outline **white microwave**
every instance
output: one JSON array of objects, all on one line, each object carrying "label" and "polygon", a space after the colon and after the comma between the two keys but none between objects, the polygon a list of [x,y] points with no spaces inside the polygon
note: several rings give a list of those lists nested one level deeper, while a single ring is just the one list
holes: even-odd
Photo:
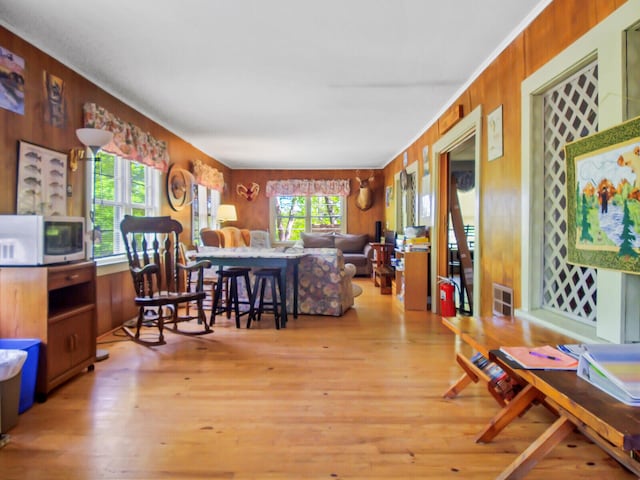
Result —
[{"label": "white microwave", "polygon": [[33,266],[72,262],[85,259],[85,224],[84,217],[28,215],[0,215],[0,266]]}]

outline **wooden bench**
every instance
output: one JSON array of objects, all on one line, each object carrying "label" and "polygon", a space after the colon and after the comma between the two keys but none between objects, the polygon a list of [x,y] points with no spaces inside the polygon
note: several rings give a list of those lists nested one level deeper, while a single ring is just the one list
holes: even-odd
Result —
[{"label": "wooden bench", "polygon": [[392,278],[394,277],[395,273],[393,269],[389,266],[383,265],[374,268],[374,285],[380,287],[380,294],[392,294]]},{"label": "wooden bench", "polygon": [[[626,406],[579,378],[574,371],[521,370],[513,368],[498,351],[501,346],[533,346],[552,345],[581,342],[543,326],[523,319],[502,317],[453,317],[442,319],[442,323],[462,341],[499,366],[522,387],[509,403],[499,400],[489,387],[489,391],[502,407],[477,437],[476,442],[489,442],[516,418],[522,415],[535,403],[542,403],[560,417],[507,467],[498,478],[512,480],[521,478],[574,429],[578,429],[611,456],[635,474],[640,476],[640,464],[637,450],[640,446],[640,408]],[[464,354],[458,352],[455,359],[465,372],[443,395],[447,398],[454,398],[471,382],[484,381],[490,387],[490,379]]]}]

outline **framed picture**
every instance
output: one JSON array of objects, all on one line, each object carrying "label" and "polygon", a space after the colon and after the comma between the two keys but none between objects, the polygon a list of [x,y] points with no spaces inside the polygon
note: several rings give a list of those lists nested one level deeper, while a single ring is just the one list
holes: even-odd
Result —
[{"label": "framed picture", "polygon": [[66,190],[67,174],[67,154],[19,140],[18,145],[17,214],[58,215],[63,216],[67,214]]},{"label": "framed picture", "polygon": [[66,117],[64,87],[64,81],[60,78],[46,71],[43,71],[43,85],[46,101],[44,111],[44,119],[47,124],[60,128],[64,128],[66,123]]},{"label": "framed picture", "polygon": [[385,203],[386,207],[389,207],[391,205],[391,201],[393,197],[393,187],[391,186],[387,186],[385,192]]},{"label": "framed picture", "polygon": [[502,104],[499,107],[489,114],[487,118],[488,138],[488,160],[491,161],[503,156],[503,127]]},{"label": "framed picture", "polygon": [[617,270],[633,273],[640,273],[640,117],[565,145],[567,173],[567,228],[568,262],[576,264]]},{"label": "framed picture", "polygon": [[24,81],[25,60],[6,48],[0,46],[0,69],[3,73],[0,76],[0,87],[2,90],[2,95],[0,95],[0,108],[5,109],[18,114],[24,115],[25,95]]},{"label": "framed picture", "polygon": [[429,154],[429,146],[424,146],[422,151],[423,167],[423,176],[428,176],[430,175]]}]

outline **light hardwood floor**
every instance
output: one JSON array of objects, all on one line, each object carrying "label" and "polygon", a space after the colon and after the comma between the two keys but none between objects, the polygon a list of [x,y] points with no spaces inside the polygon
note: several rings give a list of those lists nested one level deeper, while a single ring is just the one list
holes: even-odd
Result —
[{"label": "light hardwood floor", "polygon": [[[113,334],[101,339],[99,347],[109,349],[111,358],[52,392],[45,403],[36,405],[19,417],[9,444],[0,450],[0,479],[396,479],[493,479],[554,420],[543,407],[534,407],[487,445],[474,444],[474,437],[497,410],[497,404],[482,387],[473,384],[454,400],[442,399],[442,394],[461,373],[454,361],[455,337],[441,326],[439,317],[423,312],[402,312],[391,296],[378,294],[369,279],[356,279],[364,289],[354,308],[341,318],[305,316],[290,320],[287,330],[275,331],[270,315],[254,328],[237,330],[230,321],[220,321],[210,336],[193,338],[168,334],[168,345],[148,349]],[[629,479],[634,477],[576,432],[558,446],[529,474],[528,479]]]}]

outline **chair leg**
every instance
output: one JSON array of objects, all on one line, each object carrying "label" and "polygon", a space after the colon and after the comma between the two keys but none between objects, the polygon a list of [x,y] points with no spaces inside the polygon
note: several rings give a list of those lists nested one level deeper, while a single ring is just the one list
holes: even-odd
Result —
[{"label": "chair leg", "polygon": [[266,284],[266,279],[261,277],[260,281],[260,285],[261,287],[260,292],[259,307],[258,311],[257,320],[260,321],[264,306],[264,296]]},{"label": "chair leg", "polygon": [[259,279],[257,279],[252,289],[248,285],[249,293],[249,300],[250,304],[249,308],[249,312],[247,320],[246,328],[249,329],[252,321],[257,313],[257,309],[255,307],[255,302],[257,298]]},{"label": "chair leg", "polygon": [[200,299],[196,301],[198,313],[197,312],[198,318],[198,324],[202,324],[205,326],[205,330],[208,334],[211,330],[210,327],[207,321],[205,312],[204,311],[204,299]]},{"label": "chair leg", "polygon": [[238,296],[238,292],[237,277],[233,276],[231,280],[231,302],[234,310],[235,316],[236,328],[241,328],[240,323],[239,301]]},{"label": "chair leg", "polygon": [[219,308],[220,301],[222,297],[223,280],[220,277],[216,283],[216,284],[211,312],[209,325],[212,326],[215,322],[215,317],[218,312]]},{"label": "chair leg", "polygon": [[144,318],[144,311],[145,311],[144,307],[140,307],[139,309],[139,313],[136,325],[135,339],[139,339],[140,335],[140,330],[142,326]]},{"label": "chair leg", "polygon": [[[164,336],[163,332],[164,326],[164,316],[165,314],[163,310],[164,307],[159,307],[158,313],[159,312],[157,323],[158,321],[159,336],[158,341],[160,344],[164,344]],[[174,318],[174,323],[177,318],[177,308],[174,308],[172,314]]]},{"label": "chair leg", "polygon": [[229,285],[229,281],[228,277],[225,281],[225,286],[227,293],[225,306],[227,307],[227,318],[231,318],[231,310],[233,307],[233,283],[235,279],[235,277],[231,279],[231,288]]},{"label": "chair leg", "polygon": [[275,278],[271,278],[271,287],[272,297],[273,311],[276,329],[280,328],[279,316],[278,307],[278,298],[276,288],[276,282]]}]

